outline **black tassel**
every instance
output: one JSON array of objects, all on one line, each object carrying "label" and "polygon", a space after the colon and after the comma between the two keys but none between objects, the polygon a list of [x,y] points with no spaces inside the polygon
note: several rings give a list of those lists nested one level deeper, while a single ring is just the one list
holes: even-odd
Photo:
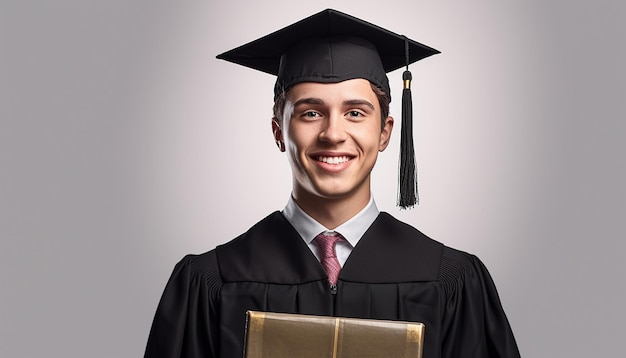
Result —
[{"label": "black tassel", "polygon": [[402,209],[411,208],[419,203],[417,184],[416,161],[415,157],[413,136],[412,103],[412,97],[410,87],[410,83],[412,79],[411,72],[407,70],[403,72],[404,87],[402,97],[402,120],[400,150],[400,163],[398,204]]}]

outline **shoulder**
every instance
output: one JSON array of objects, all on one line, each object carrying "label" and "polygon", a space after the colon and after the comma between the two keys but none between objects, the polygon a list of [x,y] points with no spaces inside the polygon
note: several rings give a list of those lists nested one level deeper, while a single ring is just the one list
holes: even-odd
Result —
[{"label": "shoulder", "polygon": [[223,284],[215,250],[212,250],[201,254],[191,254],[187,255],[176,264],[172,275],[172,279],[176,279],[180,281],[185,281],[187,285],[205,285],[214,290],[219,290]]},{"label": "shoulder", "polygon": [[277,238],[293,235],[295,231],[285,218],[280,212],[275,211],[254,225],[244,233],[232,240],[224,244],[217,246],[215,250],[219,261],[223,266],[234,260],[242,260],[247,261],[255,259],[259,252],[263,252],[275,245],[280,245],[276,241]]},{"label": "shoulder", "polygon": [[343,277],[354,281],[383,283],[388,282],[404,282],[435,281],[439,275],[442,253],[444,245],[430,238],[412,226],[398,220],[386,212],[381,212],[353,250],[342,272]]},{"label": "shoulder", "polygon": [[390,237],[398,237],[411,244],[414,248],[436,259],[440,268],[440,275],[445,277],[450,276],[461,276],[469,270],[484,269],[484,266],[478,257],[471,253],[453,248],[431,238],[419,230],[410,225],[403,222],[386,213],[382,212],[378,220],[381,224],[380,229],[385,231]]},{"label": "shoulder", "polygon": [[177,263],[176,267],[182,269],[187,270],[189,274],[196,275],[200,275],[205,274],[209,271],[213,271],[217,264],[216,255],[215,250],[211,250],[201,254],[189,254],[185,256]]},{"label": "shoulder", "polygon": [[444,246],[442,254],[441,265],[441,275],[443,279],[451,277],[458,277],[464,275],[469,270],[473,269],[476,261],[478,258],[472,254],[446,246]]},{"label": "shoulder", "polygon": [[450,294],[465,292],[473,292],[477,294],[484,291],[486,287],[493,287],[495,291],[495,286],[487,268],[483,263],[476,255],[449,247],[445,246],[443,252],[441,262],[439,280],[444,290]]},{"label": "shoulder", "polygon": [[399,220],[387,213],[381,212],[379,216],[370,229],[370,236],[386,238],[381,244],[391,250],[395,251],[395,255],[410,255],[414,258],[419,258],[435,264],[441,259],[442,251],[445,246],[440,242],[433,239],[414,227]]},{"label": "shoulder", "polygon": [[231,241],[215,248],[217,259],[224,282],[248,281],[255,282],[271,282],[287,284],[317,280],[323,271],[319,268],[319,263],[315,258],[295,229],[280,212],[276,211],[257,223],[244,233]]},{"label": "shoulder", "polygon": [[364,236],[368,235],[379,236],[385,236],[389,240],[397,240],[402,243],[415,246],[419,246],[421,249],[440,250],[444,245],[433,239],[414,227],[397,219],[391,215],[385,212],[381,212],[368,231]]},{"label": "shoulder", "polygon": [[270,237],[282,234],[286,230],[291,227],[287,220],[285,218],[279,211],[275,211],[258,222],[245,232],[232,240],[222,245],[219,245],[216,249],[218,256],[233,253],[241,254],[241,250],[249,249],[250,247],[258,242],[257,238]]},{"label": "shoulder", "polygon": [[[482,263],[475,255],[449,247],[440,242],[433,239],[414,227],[399,220],[387,213],[382,212],[364,237],[368,238],[365,242],[369,253],[374,254],[384,262],[387,267],[398,267],[400,271],[393,275],[407,279],[426,281],[439,281],[445,288],[462,287],[467,279],[489,279],[487,270]],[[414,270],[405,270],[406,267],[414,267]],[[371,265],[369,258],[364,264]],[[394,265],[394,263],[406,263],[402,265]]]}]

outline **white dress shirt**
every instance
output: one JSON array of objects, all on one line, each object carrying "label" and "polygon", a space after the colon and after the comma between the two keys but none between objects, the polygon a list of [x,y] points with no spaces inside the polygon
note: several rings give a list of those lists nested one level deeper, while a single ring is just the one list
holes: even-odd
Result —
[{"label": "white dress shirt", "polygon": [[350,219],[333,230],[328,229],[314,219],[302,210],[296,203],[291,195],[289,200],[282,212],[285,217],[296,230],[319,261],[320,257],[317,246],[313,243],[314,238],[319,234],[324,232],[329,233],[335,232],[340,234],[346,239],[338,242],[336,246],[336,252],[338,260],[342,267],[345,263],[348,257],[363,235],[367,231],[378,215],[379,211],[371,195],[368,205],[358,213]]}]

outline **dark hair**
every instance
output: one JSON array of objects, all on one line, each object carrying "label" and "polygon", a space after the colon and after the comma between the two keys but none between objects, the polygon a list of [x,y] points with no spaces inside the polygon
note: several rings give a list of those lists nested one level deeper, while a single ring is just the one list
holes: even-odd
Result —
[{"label": "dark hair", "polygon": [[[391,99],[389,94],[388,94],[378,87],[371,83],[371,88],[376,95],[381,109],[381,127],[384,126],[385,120],[389,115],[389,111]],[[273,114],[276,119],[281,122],[283,118],[286,101],[288,92],[288,90],[282,92],[276,97],[273,108]]]}]

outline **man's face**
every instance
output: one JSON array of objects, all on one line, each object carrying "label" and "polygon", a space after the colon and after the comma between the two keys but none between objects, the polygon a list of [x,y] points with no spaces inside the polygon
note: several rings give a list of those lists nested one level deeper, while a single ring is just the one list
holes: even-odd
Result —
[{"label": "man's face", "polygon": [[370,173],[376,161],[378,152],[384,150],[388,143],[393,125],[393,120],[390,116],[382,122],[379,101],[368,80],[355,79],[337,83],[328,84],[314,83],[300,83],[291,88],[287,97],[282,125],[274,124],[275,138],[287,153],[293,176],[293,195],[301,205],[303,200],[318,204],[320,199],[349,199],[367,203],[370,195]]}]

